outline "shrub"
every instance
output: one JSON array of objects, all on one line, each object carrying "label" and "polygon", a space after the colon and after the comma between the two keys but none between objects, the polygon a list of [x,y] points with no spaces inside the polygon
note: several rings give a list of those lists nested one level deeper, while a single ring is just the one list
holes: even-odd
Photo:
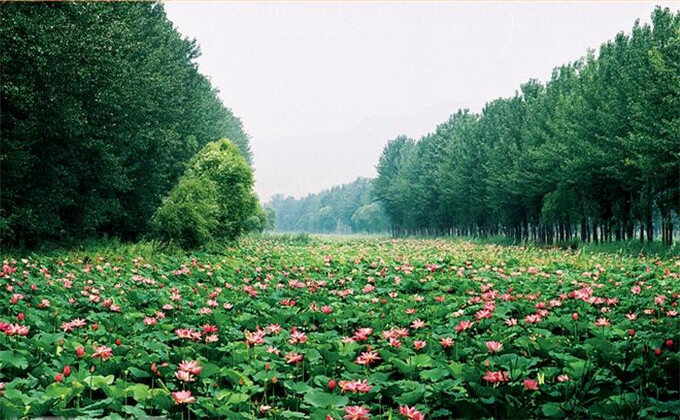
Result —
[{"label": "shrub", "polygon": [[156,236],[165,241],[172,241],[185,248],[196,248],[214,241],[234,240],[248,229],[250,219],[257,214],[258,204],[252,189],[253,185],[252,170],[235,145],[227,138],[207,144],[191,161],[185,173],[154,215],[151,223]]}]

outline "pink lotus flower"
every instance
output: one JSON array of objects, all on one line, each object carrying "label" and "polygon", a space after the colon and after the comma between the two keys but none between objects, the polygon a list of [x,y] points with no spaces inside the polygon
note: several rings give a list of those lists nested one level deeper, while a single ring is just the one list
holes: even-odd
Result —
[{"label": "pink lotus flower", "polygon": [[449,337],[443,337],[440,342],[443,349],[448,348],[454,345],[454,343],[455,343],[453,339]]},{"label": "pink lotus flower", "polygon": [[424,420],[425,418],[423,414],[414,407],[405,406],[401,406],[399,410],[400,414],[402,415],[406,418],[410,420]]},{"label": "pink lotus flower", "polygon": [[609,321],[605,318],[598,318],[595,322],[594,324],[597,326],[606,327],[611,325]]},{"label": "pink lotus flower", "polygon": [[202,328],[203,332],[207,334],[213,333],[217,333],[218,331],[218,327],[214,325],[205,324],[207,325],[203,325]]},{"label": "pink lotus flower", "polygon": [[513,318],[512,318],[505,320],[505,324],[509,326],[516,326],[517,324],[517,319]]},{"label": "pink lotus flower", "polygon": [[172,395],[176,404],[186,404],[193,403],[197,400],[193,397],[191,391],[179,391],[177,392],[173,392]]},{"label": "pink lotus flower", "polygon": [[302,355],[298,353],[289,352],[283,357],[285,358],[287,363],[290,364],[295,364],[300,363],[303,359],[303,355]]},{"label": "pink lotus flower", "polygon": [[558,382],[565,382],[570,380],[569,376],[565,374],[560,374],[562,375],[558,375],[556,379],[557,379]]},{"label": "pink lotus flower", "polygon": [[538,323],[542,320],[542,317],[540,315],[536,314],[530,314],[525,317],[525,322],[529,324],[533,324]]},{"label": "pink lotus flower", "polygon": [[482,378],[484,380],[491,383],[506,382],[509,380],[509,376],[507,371],[489,371],[487,370],[485,374]]},{"label": "pink lotus flower", "polygon": [[426,341],[421,340],[417,340],[413,342],[413,346],[415,350],[419,350],[424,348],[426,345],[427,344]]},{"label": "pink lotus flower", "polygon": [[4,333],[8,336],[12,336],[16,335],[21,336],[27,336],[30,330],[30,327],[28,326],[23,325],[19,324],[7,324],[7,325],[4,329]]},{"label": "pink lotus flower", "polygon": [[367,407],[363,406],[345,406],[345,414],[342,419],[351,420],[369,420],[369,417],[370,411]]},{"label": "pink lotus flower", "polygon": [[340,381],[338,385],[339,385],[342,391],[343,392],[362,393],[366,393],[370,392],[373,387],[368,384],[367,380],[354,380],[350,381]]},{"label": "pink lotus flower", "polygon": [[186,382],[191,382],[195,381],[195,378],[190,372],[182,370],[180,370],[175,373],[176,378],[181,381]]},{"label": "pink lotus flower", "polygon": [[455,330],[458,334],[459,333],[466,330],[470,328],[474,325],[472,322],[463,320],[465,321],[461,321],[455,328]]},{"label": "pink lotus flower", "polygon": [[112,352],[112,348],[103,345],[99,347],[93,346],[93,348],[95,351],[93,355],[92,354],[92,358],[101,358],[102,362],[109,358],[113,356]]},{"label": "pink lotus flower", "polygon": [[297,331],[296,327],[292,327],[291,329],[290,338],[287,343],[294,344],[304,344],[308,339],[305,333],[303,332]]},{"label": "pink lotus flower", "polygon": [[182,361],[178,366],[179,370],[188,372],[194,375],[198,375],[203,370],[197,361]]},{"label": "pink lotus flower", "polygon": [[359,355],[356,359],[355,362],[360,365],[370,365],[382,359],[380,357],[377,352],[369,351],[368,352],[364,352]]},{"label": "pink lotus flower", "polygon": [[495,353],[503,349],[503,344],[499,342],[495,341],[488,341],[485,343],[489,353]]},{"label": "pink lotus flower", "polygon": [[413,329],[418,329],[422,328],[426,326],[426,323],[423,321],[419,319],[417,319],[412,322],[411,327]]},{"label": "pink lotus flower", "polygon": [[537,381],[530,379],[525,379],[523,382],[524,388],[527,390],[537,390],[539,389]]}]

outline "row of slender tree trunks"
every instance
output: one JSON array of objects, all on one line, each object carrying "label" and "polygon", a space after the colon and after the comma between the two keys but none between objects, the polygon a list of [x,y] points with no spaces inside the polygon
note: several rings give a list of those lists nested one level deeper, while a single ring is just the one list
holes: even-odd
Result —
[{"label": "row of slender tree trunks", "polygon": [[603,243],[617,241],[626,241],[638,238],[642,242],[652,242],[658,235],[663,243],[669,245],[673,244],[674,226],[671,217],[661,217],[659,232],[655,232],[654,220],[650,213],[642,220],[637,221],[633,220],[618,221],[614,220],[599,220],[583,217],[578,225],[570,222],[546,223],[531,223],[525,220],[521,225],[507,227],[489,226],[474,226],[442,228],[405,229],[393,228],[391,234],[396,237],[405,236],[473,236],[477,237],[498,236],[504,236],[518,241],[530,240],[546,244],[551,244],[569,242],[573,240],[590,243]]}]

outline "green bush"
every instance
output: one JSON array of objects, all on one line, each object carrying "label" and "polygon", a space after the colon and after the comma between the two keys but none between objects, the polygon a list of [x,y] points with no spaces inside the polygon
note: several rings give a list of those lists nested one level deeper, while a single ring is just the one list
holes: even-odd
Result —
[{"label": "green bush", "polygon": [[191,161],[186,171],[152,218],[151,225],[155,236],[164,241],[171,241],[184,248],[196,248],[218,241],[231,241],[249,229],[253,217],[257,217],[258,203],[252,189],[253,185],[252,170],[235,145],[227,138],[207,144]]}]

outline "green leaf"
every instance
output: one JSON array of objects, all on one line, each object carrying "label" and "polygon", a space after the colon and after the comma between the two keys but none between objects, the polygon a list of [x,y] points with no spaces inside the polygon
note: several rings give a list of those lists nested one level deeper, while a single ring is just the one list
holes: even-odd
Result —
[{"label": "green leaf", "polygon": [[346,406],[349,400],[348,397],[335,394],[331,394],[318,390],[311,390],[313,391],[306,392],[304,396],[304,401],[309,404],[316,408],[324,407],[339,406]]},{"label": "green leaf", "polygon": [[96,390],[107,387],[113,384],[115,378],[114,375],[103,376],[99,375],[97,376],[92,376],[85,378],[85,383],[94,390]]},{"label": "green leaf", "polygon": [[552,418],[563,417],[565,413],[564,412],[561,408],[559,404],[555,403],[549,403],[542,405],[541,409],[543,413],[546,417]]},{"label": "green leaf", "polygon": [[148,398],[148,394],[149,388],[147,385],[141,384],[134,384],[126,388],[126,393],[132,393],[134,399],[140,402]]},{"label": "green leaf", "polygon": [[306,418],[307,416],[305,413],[297,412],[286,410],[281,413],[281,416],[285,418]]},{"label": "green leaf", "polygon": [[0,351],[0,362],[3,365],[10,365],[16,368],[21,369],[26,369],[28,366],[28,360],[22,355],[18,353],[11,350],[5,351]]},{"label": "green leaf", "polygon": [[446,377],[451,373],[447,369],[439,368],[435,368],[433,369],[425,370],[420,373],[420,377],[424,380],[429,380],[435,382],[437,382]]}]

